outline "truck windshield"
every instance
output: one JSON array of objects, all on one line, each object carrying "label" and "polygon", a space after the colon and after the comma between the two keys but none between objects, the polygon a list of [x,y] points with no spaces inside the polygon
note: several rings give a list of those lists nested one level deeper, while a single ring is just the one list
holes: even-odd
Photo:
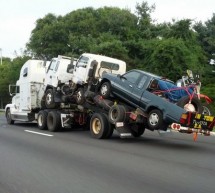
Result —
[{"label": "truck windshield", "polygon": [[77,63],[77,67],[86,67],[87,62],[88,64],[89,58],[88,57],[82,56],[81,56],[78,61]]}]

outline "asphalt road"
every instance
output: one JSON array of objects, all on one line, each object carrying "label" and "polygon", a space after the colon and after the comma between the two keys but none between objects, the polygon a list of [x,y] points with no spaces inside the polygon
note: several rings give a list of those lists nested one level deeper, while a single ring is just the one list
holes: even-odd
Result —
[{"label": "asphalt road", "polygon": [[74,130],[70,130],[58,133],[42,132],[53,136],[38,135],[34,133],[26,132],[26,130],[40,132],[37,128],[35,124],[29,124],[17,123],[11,126],[7,125],[5,118],[0,115],[0,193],[145,193],[166,193],[170,192],[179,193],[209,193],[215,192],[215,137],[209,137],[199,136],[197,142],[192,141],[192,135],[174,133],[172,136],[160,137],[157,132],[153,132],[147,131],[140,139],[121,139],[115,132],[111,139],[107,140],[99,140],[91,138],[89,131]]}]

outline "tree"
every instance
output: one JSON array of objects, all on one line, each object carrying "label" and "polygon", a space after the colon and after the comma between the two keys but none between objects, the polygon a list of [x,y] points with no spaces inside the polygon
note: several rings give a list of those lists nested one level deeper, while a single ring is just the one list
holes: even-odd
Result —
[{"label": "tree", "polygon": [[207,53],[208,61],[212,58],[214,58],[215,60],[215,56],[211,54],[215,54],[215,32],[214,34],[215,28],[215,14],[214,12],[212,18],[206,21],[204,25],[202,22],[198,22],[194,25],[194,29],[198,32],[198,39],[205,52]]},{"label": "tree", "polygon": [[68,36],[65,31],[64,28],[64,24],[65,23],[61,22],[61,17],[56,17],[56,16],[52,14],[48,14],[42,19],[38,19],[36,23],[36,28],[32,31],[30,39],[27,45],[28,50],[30,50],[35,57],[44,58],[49,59],[56,56],[60,54],[64,54],[68,49],[67,48]]},{"label": "tree", "polygon": [[0,83],[0,93],[1,107],[2,109],[4,105],[10,102],[11,98],[9,94],[8,88],[9,84],[15,84],[19,77],[20,70],[22,66],[29,58],[30,57],[25,56],[23,57],[18,57],[13,60],[13,61],[6,59],[7,60],[3,60],[3,64],[0,67],[0,78],[1,76]]}]

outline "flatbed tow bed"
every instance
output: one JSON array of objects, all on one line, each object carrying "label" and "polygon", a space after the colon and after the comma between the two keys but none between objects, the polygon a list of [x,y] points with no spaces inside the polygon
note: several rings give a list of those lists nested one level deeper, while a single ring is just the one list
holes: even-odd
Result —
[{"label": "flatbed tow bed", "polygon": [[[147,128],[146,123],[147,114],[138,109],[133,110],[129,109],[125,109],[128,111],[124,111],[125,115],[118,119],[119,115],[117,111],[111,113],[116,117],[111,117],[110,113],[110,109],[117,109],[118,104],[116,102],[106,99],[104,99],[98,95],[94,97],[93,96],[93,100],[88,101],[82,106],[76,105],[80,112],[75,111],[79,114],[79,118],[75,120],[81,120],[81,124],[86,125],[86,127],[90,128],[91,134],[94,138],[102,139],[111,137],[114,129],[119,133],[120,138],[140,137],[144,132]],[[180,123],[173,123],[170,128],[170,129],[178,132],[190,134],[193,133],[196,141],[198,133],[206,136],[210,136],[212,131],[215,124],[215,117],[206,115],[188,112],[181,115]],[[73,122],[75,116],[71,112],[66,115],[61,114],[62,123],[62,127],[71,126],[71,124],[67,124]],[[68,117],[67,121],[65,121],[65,117]],[[164,133],[169,131],[161,131]],[[106,136],[105,133],[110,133]],[[71,120],[69,121],[70,117],[73,121]],[[113,108],[114,105],[116,108]],[[115,121],[112,120],[115,119]]]}]

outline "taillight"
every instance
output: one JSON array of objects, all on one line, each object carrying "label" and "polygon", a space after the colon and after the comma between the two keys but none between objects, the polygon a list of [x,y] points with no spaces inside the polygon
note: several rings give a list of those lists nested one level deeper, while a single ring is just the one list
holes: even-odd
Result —
[{"label": "taillight", "polygon": [[177,124],[176,128],[179,130],[180,128],[180,124]]},{"label": "taillight", "polygon": [[186,119],[180,118],[180,123],[182,124],[186,124]]}]

